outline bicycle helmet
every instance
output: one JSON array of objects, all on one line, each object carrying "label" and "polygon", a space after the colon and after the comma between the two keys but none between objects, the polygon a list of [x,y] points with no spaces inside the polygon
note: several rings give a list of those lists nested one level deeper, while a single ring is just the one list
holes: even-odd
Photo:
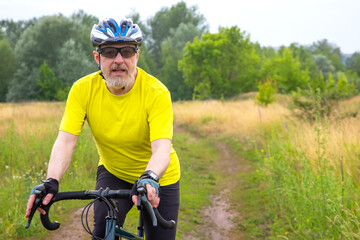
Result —
[{"label": "bicycle helmet", "polygon": [[142,33],[138,25],[133,23],[131,19],[124,18],[120,20],[119,24],[112,18],[108,18],[99,21],[99,23],[94,25],[91,31],[90,38],[93,46],[98,47],[102,45],[116,43],[122,43],[120,42],[135,44],[140,47],[143,41]]}]

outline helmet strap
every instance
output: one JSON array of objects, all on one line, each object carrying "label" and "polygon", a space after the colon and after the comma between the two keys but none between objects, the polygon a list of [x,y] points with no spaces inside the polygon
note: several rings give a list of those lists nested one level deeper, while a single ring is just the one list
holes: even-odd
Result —
[{"label": "helmet strap", "polygon": [[101,64],[100,53],[99,56],[99,62],[98,67],[100,71],[100,75],[105,81],[105,78],[102,72],[101,68]]}]

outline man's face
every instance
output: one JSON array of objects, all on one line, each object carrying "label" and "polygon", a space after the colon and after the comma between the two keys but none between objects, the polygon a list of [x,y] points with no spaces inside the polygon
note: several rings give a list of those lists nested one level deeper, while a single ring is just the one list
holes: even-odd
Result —
[{"label": "man's face", "polygon": [[139,53],[135,51],[135,45],[121,44],[113,44],[101,46],[100,54],[98,51],[94,51],[95,60],[100,66],[106,82],[107,86],[114,89],[122,89],[135,81],[136,76],[137,72],[136,68],[139,55]]}]

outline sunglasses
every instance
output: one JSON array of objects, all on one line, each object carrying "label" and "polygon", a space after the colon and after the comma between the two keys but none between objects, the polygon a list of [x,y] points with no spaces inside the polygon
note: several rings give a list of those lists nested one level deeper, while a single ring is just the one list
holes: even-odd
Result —
[{"label": "sunglasses", "polygon": [[99,48],[97,51],[101,56],[106,58],[110,58],[115,59],[119,52],[123,59],[132,57],[137,53],[138,49],[135,47],[124,47],[120,48],[110,47],[106,47],[104,48]]}]

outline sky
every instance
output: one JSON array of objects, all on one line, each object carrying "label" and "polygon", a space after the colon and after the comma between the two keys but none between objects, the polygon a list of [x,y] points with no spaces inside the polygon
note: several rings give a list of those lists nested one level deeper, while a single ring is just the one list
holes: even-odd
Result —
[{"label": "sky", "polygon": [[[310,45],[318,41],[325,39],[340,48],[343,53],[351,54],[355,52],[360,52],[360,0],[222,0],[218,1],[210,0],[184,0],[188,6],[198,6],[198,12],[205,17],[209,25],[211,33],[217,33],[219,27],[226,27],[237,26],[248,34],[252,42],[257,42],[262,46],[278,47],[283,45],[288,46],[292,43],[297,43],[303,45]],[[181,0],[137,0],[133,1],[109,0],[0,0],[0,20],[6,19],[19,20],[27,20],[32,18],[52,15],[60,13],[69,17],[72,13],[82,10],[99,18],[111,17],[119,19],[136,11],[140,14],[141,20],[145,22],[163,7],[170,7]]]}]

